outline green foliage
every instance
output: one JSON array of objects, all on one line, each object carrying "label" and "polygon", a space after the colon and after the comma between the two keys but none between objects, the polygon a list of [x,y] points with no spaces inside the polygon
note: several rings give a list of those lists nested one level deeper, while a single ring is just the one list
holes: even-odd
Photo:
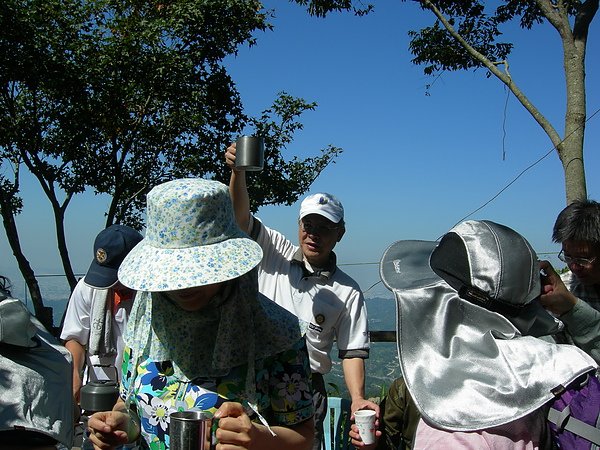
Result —
[{"label": "green foliage", "polygon": [[340,386],[335,383],[331,382],[327,382],[327,395],[331,397],[339,397],[341,394]]},{"label": "green foliage", "polygon": [[63,227],[64,215],[72,197],[87,190],[112,198],[106,214],[107,225],[117,222],[142,227],[146,193],[155,185],[176,177],[193,176],[226,180],[228,176],[223,157],[226,146],[248,125],[253,125],[267,140],[267,171],[250,179],[252,192],[257,192],[253,209],[265,203],[293,203],[341,150],[331,147],[321,151],[321,156],[285,161],[279,151],[292,140],[293,132],[302,128],[297,117],[316,106],[283,94],[258,118],[246,117],[234,82],[223,64],[223,58],[236,52],[240,45],[255,45],[255,32],[270,30],[270,12],[263,10],[259,0],[4,0],[0,11],[0,184],[12,187],[11,198],[3,198],[1,205],[6,212],[19,213],[19,167],[24,166],[37,178],[52,206],[56,218],[58,243],[64,265],[69,265]]},{"label": "green foliage", "polygon": [[[425,75],[432,75],[445,70],[463,70],[483,67],[482,63],[471,56],[447,31],[438,21],[433,26],[425,28],[419,31],[409,31],[410,40],[409,48],[414,57],[412,61],[415,64],[425,64],[424,71]],[[506,58],[512,48],[512,44],[506,43],[495,43],[494,39],[500,35],[495,18],[488,17],[480,11],[480,8],[473,8],[469,15],[461,18],[453,17],[448,20],[455,28],[478,52],[486,55],[494,61],[500,61]]]},{"label": "green foliage", "polygon": [[[497,41],[503,36],[500,26],[517,18],[522,28],[530,29],[536,24],[542,23],[548,19],[536,1],[524,0],[510,0],[503,2],[494,10],[486,7],[486,2],[478,0],[418,0],[422,7],[433,12],[437,11],[444,16],[461,38],[476,51],[492,62],[501,62],[507,58],[513,47],[513,43]],[[439,16],[435,23],[418,31],[409,32],[410,39],[409,48],[414,57],[412,62],[423,66],[425,75],[436,75],[444,71],[476,69],[485,67],[481,59],[475,57],[442,26]],[[562,1],[563,12],[558,12],[572,16],[582,13],[585,8],[589,8],[593,2],[582,2],[578,0]]]},{"label": "green foliage", "polygon": [[[361,1],[357,2],[353,2],[352,0],[291,0],[302,6],[307,6],[307,10],[309,14],[318,17],[326,17],[329,13],[333,12],[352,11],[355,15],[360,16],[366,15],[373,10],[373,4],[365,4]],[[355,3],[357,3],[361,6],[356,6]]]}]

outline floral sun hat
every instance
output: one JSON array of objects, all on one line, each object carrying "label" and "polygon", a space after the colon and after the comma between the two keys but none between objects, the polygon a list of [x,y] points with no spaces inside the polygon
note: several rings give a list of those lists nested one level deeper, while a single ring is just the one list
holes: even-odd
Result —
[{"label": "floral sun hat", "polygon": [[172,180],[154,187],[147,195],[147,230],[144,238],[124,259],[119,269],[118,276],[121,283],[133,289],[152,292],[177,290],[217,283],[236,278],[252,270],[262,260],[262,251],[259,245],[248,237],[236,224],[228,188],[220,182],[197,178]]}]

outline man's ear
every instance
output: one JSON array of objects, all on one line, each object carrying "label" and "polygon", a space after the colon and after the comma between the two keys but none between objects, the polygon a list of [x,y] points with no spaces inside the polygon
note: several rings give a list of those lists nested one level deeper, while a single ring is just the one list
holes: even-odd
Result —
[{"label": "man's ear", "polygon": [[342,238],[345,233],[345,226],[343,227],[341,227],[338,231],[337,241],[335,242],[340,242]]}]

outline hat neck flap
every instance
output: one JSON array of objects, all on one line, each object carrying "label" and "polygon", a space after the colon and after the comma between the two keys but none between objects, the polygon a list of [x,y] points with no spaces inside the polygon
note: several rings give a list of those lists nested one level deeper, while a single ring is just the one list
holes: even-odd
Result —
[{"label": "hat neck flap", "polygon": [[469,431],[501,425],[529,414],[553,398],[552,389],[561,384],[566,385],[595,367],[594,361],[575,346],[556,345],[531,336],[522,336],[510,321],[501,315],[461,299],[456,291],[442,279],[436,283],[422,288],[394,291],[397,302],[398,348],[403,376],[419,410],[427,421],[442,429]]}]

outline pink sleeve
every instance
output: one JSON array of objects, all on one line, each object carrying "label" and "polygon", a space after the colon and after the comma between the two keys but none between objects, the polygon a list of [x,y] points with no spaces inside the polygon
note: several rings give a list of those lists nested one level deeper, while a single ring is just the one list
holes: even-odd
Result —
[{"label": "pink sleeve", "polygon": [[469,449],[478,450],[483,449],[506,450],[540,450],[540,442],[544,440],[545,427],[542,415],[534,413],[523,418],[504,425],[479,431],[467,432],[452,432],[434,428],[430,426],[421,419],[417,428],[413,450],[426,449]]}]

